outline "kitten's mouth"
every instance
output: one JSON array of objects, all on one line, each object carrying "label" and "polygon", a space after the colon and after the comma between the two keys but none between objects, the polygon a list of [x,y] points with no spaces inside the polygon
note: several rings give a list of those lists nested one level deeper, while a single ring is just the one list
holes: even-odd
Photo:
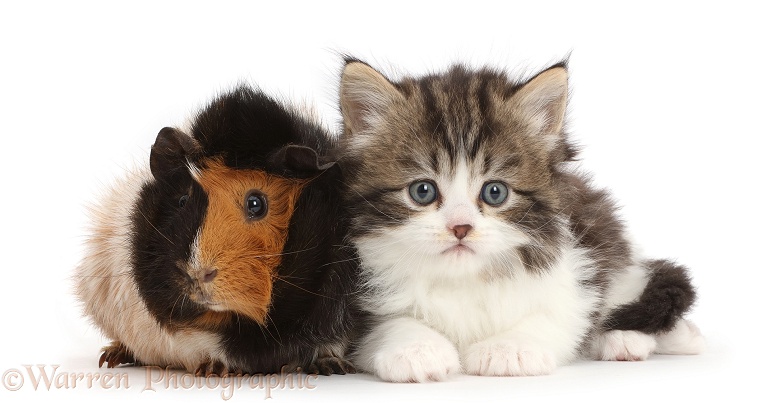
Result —
[{"label": "kitten's mouth", "polygon": [[445,255],[453,254],[456,256],[460,256],[468,254],[475,254],[475,251],[466,245],[462,243],[458,243],[448,248],[441,253]]}]

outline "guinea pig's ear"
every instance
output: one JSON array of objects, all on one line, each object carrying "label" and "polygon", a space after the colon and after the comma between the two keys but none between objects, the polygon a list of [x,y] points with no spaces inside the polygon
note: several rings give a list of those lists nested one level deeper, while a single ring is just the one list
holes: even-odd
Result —
[{"label": "guinea pig's ear", "polygon": [[309,147],[298,145],[287,145],[276,152],[269,157],[268,162],[271,169],[285,173],[285,174],[299,177],[310,176],[328,169],[336,163],[331,161],[326,161],[318,155],[316,151]]},{"label": "guinea pig's ear", "polygon": [[182,169],[186,167],[186,162],[188,157],[193,155],[199,148],[198,143],[192,138],[183,132],[175,128],[169,127],[164,127],[158,134],[155,143],[151,148],[150,163],[150,168],[154,177],[161,177],[175,173],[178,169]]}]

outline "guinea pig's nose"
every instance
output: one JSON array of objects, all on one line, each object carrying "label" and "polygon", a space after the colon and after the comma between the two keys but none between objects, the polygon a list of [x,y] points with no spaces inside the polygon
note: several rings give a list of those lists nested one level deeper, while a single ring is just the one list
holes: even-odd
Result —
[{"label": "guinea pig's nose", "polygon": [[207,269],[205,274],[203,278],[203,281],[207,283],[213,281],[217,275],[219,270],[215,269]]}]

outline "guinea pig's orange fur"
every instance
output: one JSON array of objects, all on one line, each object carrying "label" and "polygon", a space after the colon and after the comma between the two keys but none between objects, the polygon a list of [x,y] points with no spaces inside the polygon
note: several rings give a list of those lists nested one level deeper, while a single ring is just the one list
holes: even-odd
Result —
[{"label": "guinea pig's orange fur", "polygon": [[[208,205],[204,222],[200,229],[196,243],[197,252],[188,263],[189,274],[198,280],[200,293],[213,304],[210,312],[197,319],[195,325],[203,328],[212,327],[231,318],[225,311],[232,311],[250,318],[260,323],[264,323],[271,297],[274,269],[279,265],[286,240],[288,227],[297,200],[306,181],[280,177],[256,170],[241,170],[229,168],[217,160],[207,160],[199,171],[195,172],[196,179],[208,196]],[[246,197],[251,190],[256,190],[265,196],[268,208],[266,215],[258,220],[248,221],[245,207]],[[206,270],[217,269],[217,274],[213,281],[206,283],[202,280]]]}]

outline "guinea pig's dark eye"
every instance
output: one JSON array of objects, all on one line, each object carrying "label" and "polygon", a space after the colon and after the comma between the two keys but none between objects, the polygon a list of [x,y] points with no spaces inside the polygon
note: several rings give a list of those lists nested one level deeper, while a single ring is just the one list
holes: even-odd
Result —
[{"label": "guinea pig's dark eye", "polygon": [[184,195],[182,196],[181,196],[178,203],[179,205],[179,207],[184,207],[186,204],[189,198],[189,195]]},{"label": "guinea pig's dark eye", "polygon": [[250,192],[246,197],[245,203],[246,215],[249,220],[257,220],[262,218],[266,215],[267,211],[267,204],[265,196],[263,194],[256,192]]},{"label": "guinea pig's dark eye", "polygon": [[488,182],[483,186],[481,193],[481,199],[489,205],[494,206],[498,206],[505,202],[508,196],[509,191],[507,187],[504,183],[500,182]]},{"label": "guinea pig's dark eye", "polygon": [[413,200],[417,203],[424,206],[429,205],[434,202],[437,198],[437,192],[435,184],[429,181],[417,181],[412,183],[409,187],[409,193]]}]

